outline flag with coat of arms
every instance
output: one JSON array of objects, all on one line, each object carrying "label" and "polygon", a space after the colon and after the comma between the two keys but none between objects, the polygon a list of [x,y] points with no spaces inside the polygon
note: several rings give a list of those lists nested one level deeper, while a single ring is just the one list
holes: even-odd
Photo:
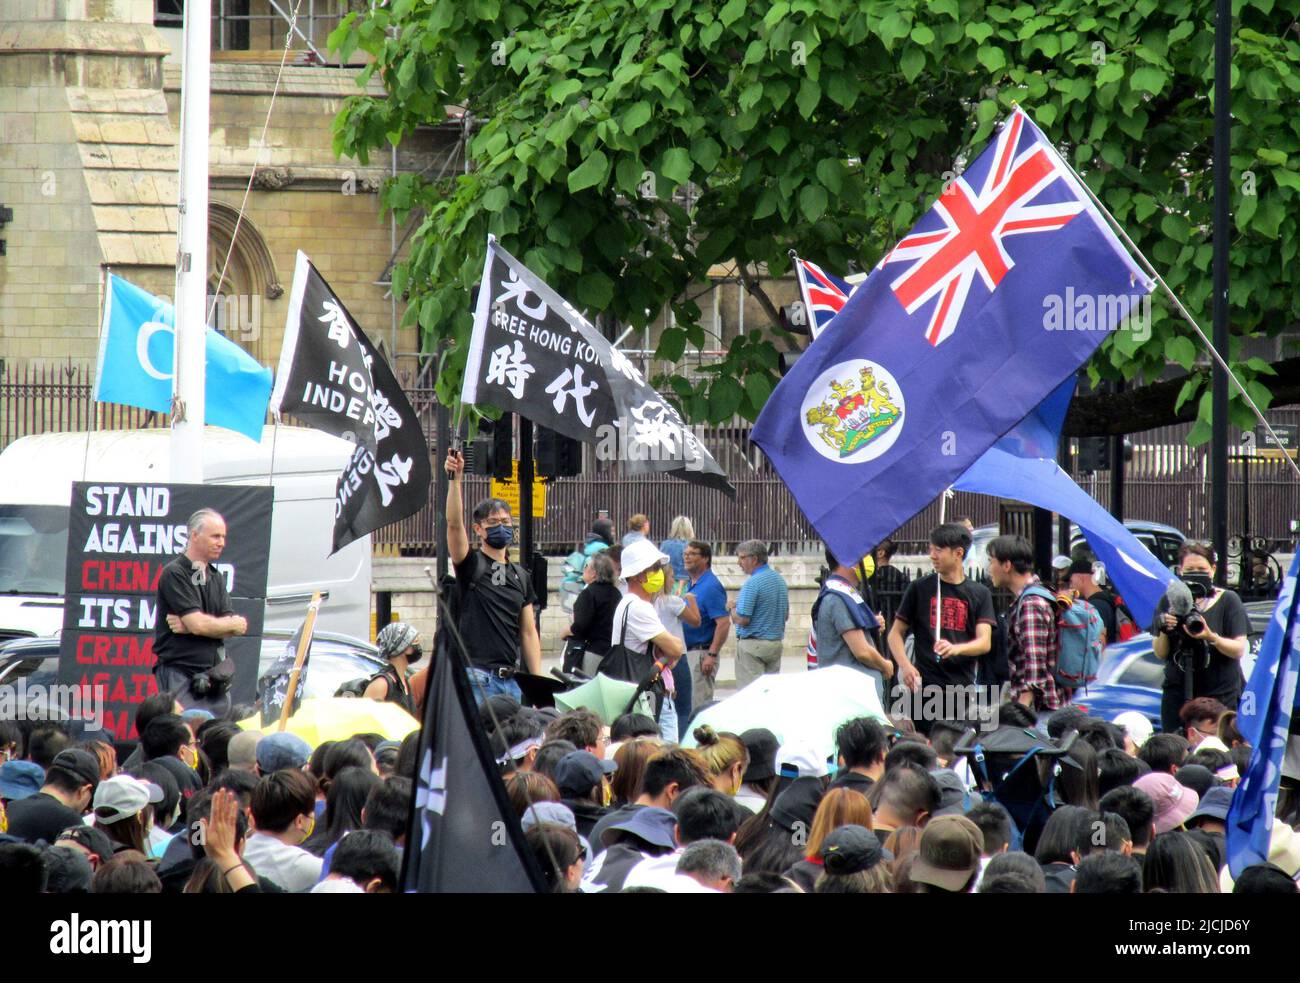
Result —
[{"label": "flag with coat of arms", "polygon": [[995,139],[944,191],[911,232],[888,252],[773,392],[751,435],[788,484],[800,507],[837,557],[850,561],[864,555],[920,511],[1077,370],[1154,285],[1125,250],[1072,171],[1025,112],[1018,108],[1003,122]]}]

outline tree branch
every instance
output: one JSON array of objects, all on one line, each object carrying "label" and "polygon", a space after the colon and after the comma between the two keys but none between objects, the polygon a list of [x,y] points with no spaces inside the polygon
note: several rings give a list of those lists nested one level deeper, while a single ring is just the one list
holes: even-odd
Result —
[{"label": "tree branch", "polygon": [[[1178,395],[1188,376],[1182,376],[1176,379],[1157,382],[1118,394],[1101,393],[1076,397],[1072,402],[1065,421],[1063,434],[1070,437],[1122,435],[1195,420],[1198,412],[1199,399],[1190,399],[1175,413],[1174,406]],[[1267,380],[1273,396],[1272,405],[1281,406],[1300,402],[1300,356],[1280,361],[1274,365],[1277,375]]]},{"label": "tree branch", "polygon": [[772,324],[779,325],[781,321],[779,311],[768,296],[759,282],[749,271],[745,262],[736,258],[736,267],[747,292],[754,295],[771,320]]}]

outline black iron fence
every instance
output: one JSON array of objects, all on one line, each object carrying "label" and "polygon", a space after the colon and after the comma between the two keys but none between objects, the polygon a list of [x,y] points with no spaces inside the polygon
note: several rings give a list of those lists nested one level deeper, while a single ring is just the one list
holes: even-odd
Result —
[{"label": "black iron fence", "polygon": [[[584,474],[548,483],[545,517],[536,521],[535,542],[544,553],[566,553],[582,542],[596,511],[607,509],[617,525],[636,512],[650,516],[652,538],[666,537],[674,516],[690,516],[697,535],[728,549],[747,537],[767,540],[775,553],[820,551],[819,538],[762,452],[750,441],[748,424],[738,423],[696,430],[737,490],[736,500],[684,481],[629,474],[618,461],[598,461],[593,447],[586,447]],[[91,369],[69,363],[0,369],[0,449],[21,436],[52,431],[166,426],[162,414],[91,401]],[[1172,524],[1194,539],[1209,536],[1207,448],[1186,446],[1187,424],[1130,435],[1135,452],[1125,471],[1126,517]],[[1284,460],[1257,457],[1250,461],[1234,460],[1229,484],[1230,528],[1267,548],[1292,549],[1295,538],[1291,523],[1300,517],[1300,486]],[[436,505],[432,486],[429,505],[408,519],[376,533],[377,549],[411,555],[428,555],[434,549]],[[938,521],[939,504],[936,500],[893,535],[906,552],[923,551],[928,532]],[[959,491],[948,505],[947,515],[969,515],[976,525],[998,521],[998,500]],[[419,414],[436,460],[443,456],[436,444],[434,393],[430,388],[411,388],[406,393]],[[1104,504],[1109,501],[1110,472],[1075,476],[1083,488]],[[1300,424],[1300,406],[1269,411],[1274,423]],[[487,496],[488,480],[470,477],[465,481],[470,498]],[[1241,434],[1234,430],[1230,439],[1237,444]]]}]

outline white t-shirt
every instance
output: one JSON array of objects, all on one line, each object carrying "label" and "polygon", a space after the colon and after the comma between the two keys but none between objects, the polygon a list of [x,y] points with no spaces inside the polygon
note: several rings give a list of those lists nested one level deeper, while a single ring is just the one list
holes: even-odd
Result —
[{"label": "white t-shirt", "polygon": [[[618,644],[621,638],[628,648],[638,653],[645,653],[650,640],[663,633],[665,628],[654,605],[629,592],[620,602],[614,614],[612,626],[611,639],[612,644]],[[624,619],[626,615],[627,621],[624,635]]]},{"label": "white t-shirt", "polygon": [[680,597],[662,594],[657,596],[654,604],[663,628],[685,644],[683,626],[680,615],[686,608],[686,602]]}]

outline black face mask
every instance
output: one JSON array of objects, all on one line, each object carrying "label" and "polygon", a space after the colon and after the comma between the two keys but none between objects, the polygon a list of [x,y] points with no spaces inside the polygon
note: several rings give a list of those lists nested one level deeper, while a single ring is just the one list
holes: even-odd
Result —
[{"label": "black face mask", "polygon": [[1208,572],[1189,572],[1181,575],[1180,579],[1187,585],[1194,599],[1203,599],[1209,597],[1213,590],[1212,578]]},{"label": "black face mask", "polygon": [[411,652],[407,657],[408,665],[413,665],[421,660],[424,654],[421,646],[417,644],[413,646]]}]

